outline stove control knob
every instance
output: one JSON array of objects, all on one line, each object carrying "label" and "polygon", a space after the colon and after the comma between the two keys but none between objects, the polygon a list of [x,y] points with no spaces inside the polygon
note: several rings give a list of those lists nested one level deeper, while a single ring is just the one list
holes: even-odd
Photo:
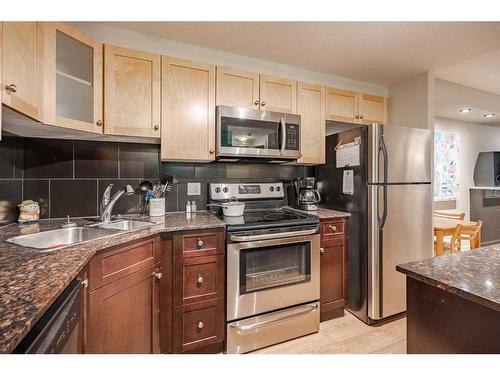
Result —
[{"label": "stove control knob", "polygon": [[216,193],[220,193],[221,192],[221,188],[220,187],[216,187],[215,190]]},{"label": "stove control knob", "polygon": [[224,193],[228,193],[229,190],[228,187],[224,187],[223,190]]},{"label": "stove control knob", "polygon": [[276,189],[277,193],[278,192],[281,190],[280,186],[277,186]]},{"label": "stove control knob", "polygon": [[274,187],[272,186],[269,187],[270,192],[273,192],[274,191]]}]

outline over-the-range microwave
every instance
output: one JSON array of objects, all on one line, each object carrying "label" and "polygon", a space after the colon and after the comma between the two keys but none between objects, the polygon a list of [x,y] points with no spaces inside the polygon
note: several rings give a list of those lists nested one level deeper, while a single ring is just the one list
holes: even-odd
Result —
[{"label": "over-the-range microwave", "polygon": [[217,106],[217,125],[216,129],[217,141],[217,159],[223,161],[232,161],[250,158],[260,158],[278,162],[295,160],[301,157],[300,148],[300,115],[256,110],[244,108],[225,106]]}]

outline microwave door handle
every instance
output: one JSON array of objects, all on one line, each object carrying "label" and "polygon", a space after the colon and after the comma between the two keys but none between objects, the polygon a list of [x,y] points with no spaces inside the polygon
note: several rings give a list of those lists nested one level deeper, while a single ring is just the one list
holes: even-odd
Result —
[{"label": "microwave door handle", "polygon": [[281,117],[279,121],[279,127],[281,136],[281,140],[280,153],[282,156],[285,152],[286,142],[286,126],[285,121],[283,117]]}]

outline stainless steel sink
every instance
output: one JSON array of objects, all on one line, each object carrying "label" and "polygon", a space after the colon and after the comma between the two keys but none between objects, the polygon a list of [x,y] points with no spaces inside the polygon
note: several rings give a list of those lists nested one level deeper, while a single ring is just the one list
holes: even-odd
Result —
[{"label": "stainless steel sink", "polygon": [[104,223],[98,225],[99,228],[108,229],[118,230],[123,231],[139,229],[149,227],[156,224],[148,221],[136,220],[121,220],[119,221]]},{"label": "stainless steel sink", "polygon": [[51,230],[8,238],[4,241],[25,247],[47,252],[61,249],[68,246],[83,242],[100,238],[114,234],[119,232],[116,230],[85,227],[72,227],[68,228],[64,228]]}]

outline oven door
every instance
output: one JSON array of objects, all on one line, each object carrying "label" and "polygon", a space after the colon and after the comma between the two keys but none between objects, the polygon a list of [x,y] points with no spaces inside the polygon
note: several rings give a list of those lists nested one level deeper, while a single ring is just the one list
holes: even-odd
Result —
[{"label": "oven door", "polygon": [[317,300],[319,299],[320,241],[320,234],[308,234],[295,236],[261,240],[262,236],[255,236],[257,240],[253,240],[248,236],[248,241],[242,242],[229,243],[227,247],[227,320],[230,321]]}]

